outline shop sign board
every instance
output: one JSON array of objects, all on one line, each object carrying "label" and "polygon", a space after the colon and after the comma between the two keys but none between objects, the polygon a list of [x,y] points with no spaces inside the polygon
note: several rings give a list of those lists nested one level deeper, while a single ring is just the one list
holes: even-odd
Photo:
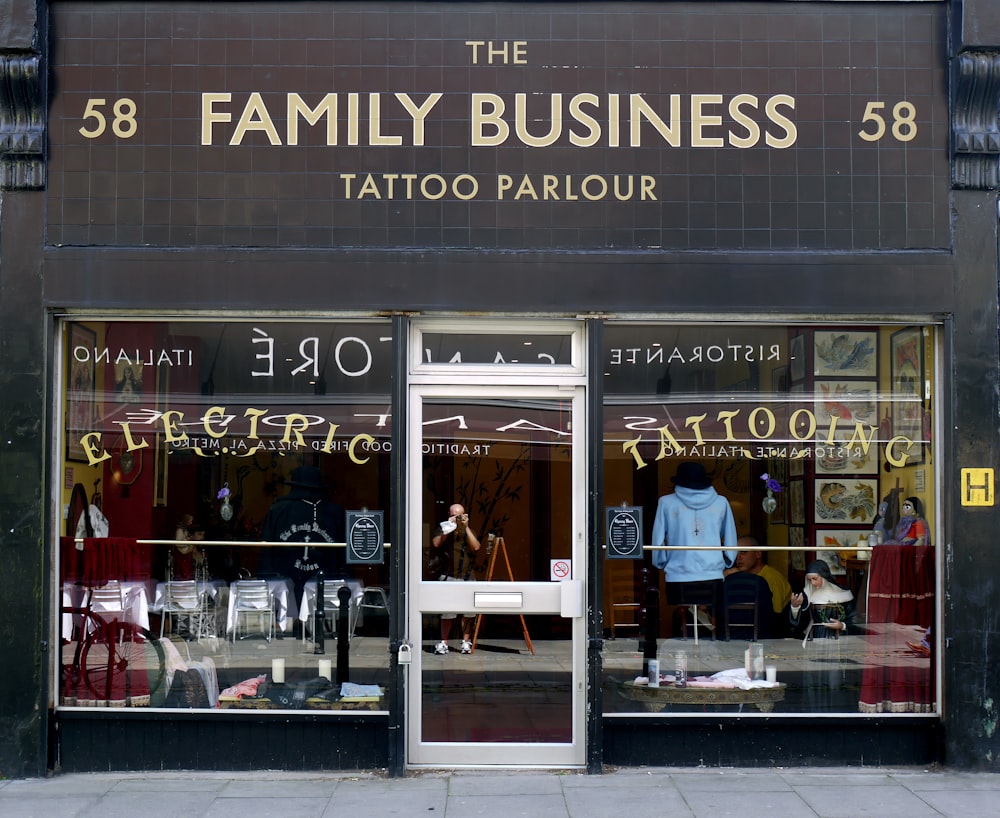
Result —
[{"label": "shop sign board", "polygon": [[52,91],[49,126],[48,240],[51,245],[535,249],[597,250],[804,249],[871,250],[940,248],[950,246],[945,4],[682,3],[396,3],[362,2],[215,4],[55,2],[52,7]]}]

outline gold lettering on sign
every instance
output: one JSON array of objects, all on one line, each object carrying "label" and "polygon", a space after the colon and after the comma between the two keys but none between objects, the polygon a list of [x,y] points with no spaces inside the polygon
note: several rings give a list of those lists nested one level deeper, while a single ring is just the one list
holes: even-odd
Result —
[{"label": "gold lettering on sign", "polygon": [[480,41],[466,41],[465,45],[471,49],[472,55],[472,64],[482,64],[485,60],[485,64],[507,64],[522,65],[527,64],[527,41],[516,41],[495,43],[491,41]]},{"label": "gold lettering on sign", "polygon": [[[476,92],[469,95],[470,146],[489,147],[511,143],[541,149],[565,140],[576,147],[621,147],[623,113],[630,147],[666,146],[717,149],[728,146],[746,150],[764,143],[774,149],[790,148],[797,141],[797,126],[788,114],[795,110],[795,97],[781,93],[762,99],[750,94],[737,94],[730,98],[715,94],[672,94],[653,103],[640,93],[602,95],[586,91],[574,94],[515,93],[506,97],[498,93]],[[201,94],[201,144],[238,146],[265,138],[271,146],[299,146],[305,128],[322,128],[326,146],[425,146],[426,124],[445,95],[438,91],[417,99],[405,92],[328,92],[309,98],[299,93],[269,94],[254,91],[235,97],[231,92],[205,92]],[[475,61],[501,60],[515,65],[525,61],[517,42],[493,50],[487,42],[469,41]],[[103,116],[103,104],[86,115],[92,118]],[[135,115],[125,106],[120,117]],[[98,125],[84,136],[97,133]],[[897,129],[905,132],[905,120]]]},{"label": "gold lettering on sign", "polygon": [[[722,426],[723,437],[707,440],[704,425],[708,414],[691,415],[684,420],[683,427],[692,431],[693,439],[690,443],[680,443],[669,424],[652,430],[653,418],[633,418],[626,428],[656,431],[658,447],[657,461],[672,456],[685,456],[754,457],[753,452],[742,444],[749,438],[771,441],[779,432],[778,420],[772,409],[759,405],[746,412],[742,409],[719,411],[713,420]],[[876,438],[877,427],[868,426],[856,420],[850,440],[843,445],[836,440],[835,435],[838,418],[834,417],[825,441],[826,446],[842,445],[845,449],[867,455]],[[779,430],[795,442],[812,441],[817,429],[816,416],[808,409],[797,409],[788,417],[787,428]],[[915,444],[914,440],[897,435],[886,443],[886,460],[896,468],[905,465],[910,457],[909,451]],[[642,436],[621,442],[623,453],[631,456],[638,470],[648,465],[638,449],[643,440]],[[793,449],[793,458],[800,459],[812,456],[811,448]],[[778,457],[773,447],[759,450],[759,457]],[[742,429],[737,430],[736,422],[743,423]]]},{"label": "gold lettering on sign", "polygon": [[[346,94],[346,106],[339,105],[341,95],[335,92],[324,94],[315,105],[310,105],[298,92],[284,94],[284,103],[278,110],[278,116],[285,115],[284,142],[266,101],[260,92],[251,92],[243,103],[234,102],[232,93],[203,93],[201,97],[201,145],[211,145],[225,139],[231,147],[242,145],[253,133],[262,132],[272,146],[299,145],[303,122],[310,128],[325,124],[325,144],[330,147],[340,144],[339,125],[342,116],[346,131],[346,145],[361,145],[361,120],[368,118],[367,146],[423,146],[425,142],[425,121],[443,96],[441,92],[428,94],[422,101],[417,101],[408,93],[371,93],[364,95],[352,92]],[[227,140],[225,126],[233,122],[233,114],[238,111],[237,123]],[[390,122],[402,132],[388,133]]]}]

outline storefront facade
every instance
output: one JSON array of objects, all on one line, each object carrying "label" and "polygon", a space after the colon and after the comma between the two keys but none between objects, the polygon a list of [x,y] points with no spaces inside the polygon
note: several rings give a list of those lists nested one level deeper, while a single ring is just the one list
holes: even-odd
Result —
[{"label": "storefront facade", "polygon": [[[997,53],[1000,14],[986,2],[756,3],[120,3],[3,1],[3,190],[0,205],[5,461],[0,487],[9,560],[3,720],[15,738],[0,759],[3,775],[110,769],[411,769],[465,766],[600,768],[605,764],[809,765],[941,762],[968,769],[995,769],[995,697],[988,665],[996,637],[990,550],[997,454]],[[708,491],[721,523],[694,506],[682,536],[661,497]],[[757,646],[775,683],[739,677]],[[690,559],[719,571],[709,594],[682,565]],[[766,600],[738,595],[764,562]],[[675,683],[681,655],[692,683]],[[664,684],[646,684],[655,659]]]}]

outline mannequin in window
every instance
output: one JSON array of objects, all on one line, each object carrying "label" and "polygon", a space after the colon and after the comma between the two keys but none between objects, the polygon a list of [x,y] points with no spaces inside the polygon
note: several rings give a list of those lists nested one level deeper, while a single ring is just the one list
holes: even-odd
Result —
[{"label": "mannequin in window", "polygon": [[702,608],[697,609],[698,620],[717,629],[724,629],[723,614],[723,571],[734,564],[737,554],[737,535],[734,517],[729,502],[712,487],[711,480],[701,462],[680,462],[676,475],[672,478],[675,488],[673,493],[659,498],[653,526],[652,545],[689,546],[725,546],[727,550],[654,551],[653,564],[665,572],[667,602],[686,606],[688,598],[711,598],[717,622],[711,624]]},{"label": "mannequin in window", "polygon": [[839,586],[835,581],[827,562],[823,560],[815,560],[806,568],[806,586],[801,593],[792,593],[789,610],[789,620],[795,636],[800,637],[808,636],[808,640],[839,637],[857,631],[855,624],[856,607],[852,592]]},{"label": "mannequin in window", "polygon": [[923,515],[923,507],[919,498],[912,496],[904,499],[901,508],[901,518],[893,530],[891,538],[885,541],[890,544],[897,544],[921,546],[930,545],[927,525]]},{"label": "mannequin in window", "polygon": [[803,649],[813,668],[802,675],[801,692],[805,708],[817,712],[832,712],[856,706],[860,676],[857,661],[850,656],[848,635],[861,632],[856,623],[856,605],[852,592],[836,584],[827,561],[815,559],[806,569],[805,586],[801,592],[792,594],[789,610],[789,623],[794,637],[803,638]]},{"label": "mannequin in window", "polygon": [[288,482],[291,490],[273,503],[263,521],[262,536],[264,540],[276,543],[294,543],[302,545],[275,545],[270,550],[269,559],[262,560],[262,570],[267,568],[294,581],[297,600],[301,596],[306,582],[321,569],[326,578],[344,577],[345,554],[343,548],[310,547],[310,543],[343,543],[345,539],[345,510],[328,497],[321,470],[315,467],[302,466],[294,469]]}]

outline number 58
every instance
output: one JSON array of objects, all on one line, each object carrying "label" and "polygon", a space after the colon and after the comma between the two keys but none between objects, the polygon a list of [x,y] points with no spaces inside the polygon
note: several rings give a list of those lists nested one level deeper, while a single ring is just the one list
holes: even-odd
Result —
[{"label": "number 58", "polygon": [[[113,121],[111,125],[113,133],[120,138],[126,139],[131,137],[137,132],[137,122],[135,117],[137,109],[136,103],[132,99],[122,98],[115,101],[112,106]],[[103,134],[107,127],[107,118],[102,109],[108,104],[104,98],[92,98],[88,100],[82,119],[87,120],[92,118],[95,122],[92,128],[81,127],[78,132],[83,136],[91,139],[96,138]]]},{"label": "number 58", "polygon": [[[906,142],[913,140],[917,134],[916,115],[916,107],[908,101],[902,101],[893,106],[891,131],[892,135],[897,141]],[[886,121],[880,111],[885,108],[885,103],[878,101],[868,101],[862,121],[866,123],[870,122],[874,123],[875,132],[869,132],[863,129],[857,133],[865,141],[874,142],[880,140],[886,133]]]}]

